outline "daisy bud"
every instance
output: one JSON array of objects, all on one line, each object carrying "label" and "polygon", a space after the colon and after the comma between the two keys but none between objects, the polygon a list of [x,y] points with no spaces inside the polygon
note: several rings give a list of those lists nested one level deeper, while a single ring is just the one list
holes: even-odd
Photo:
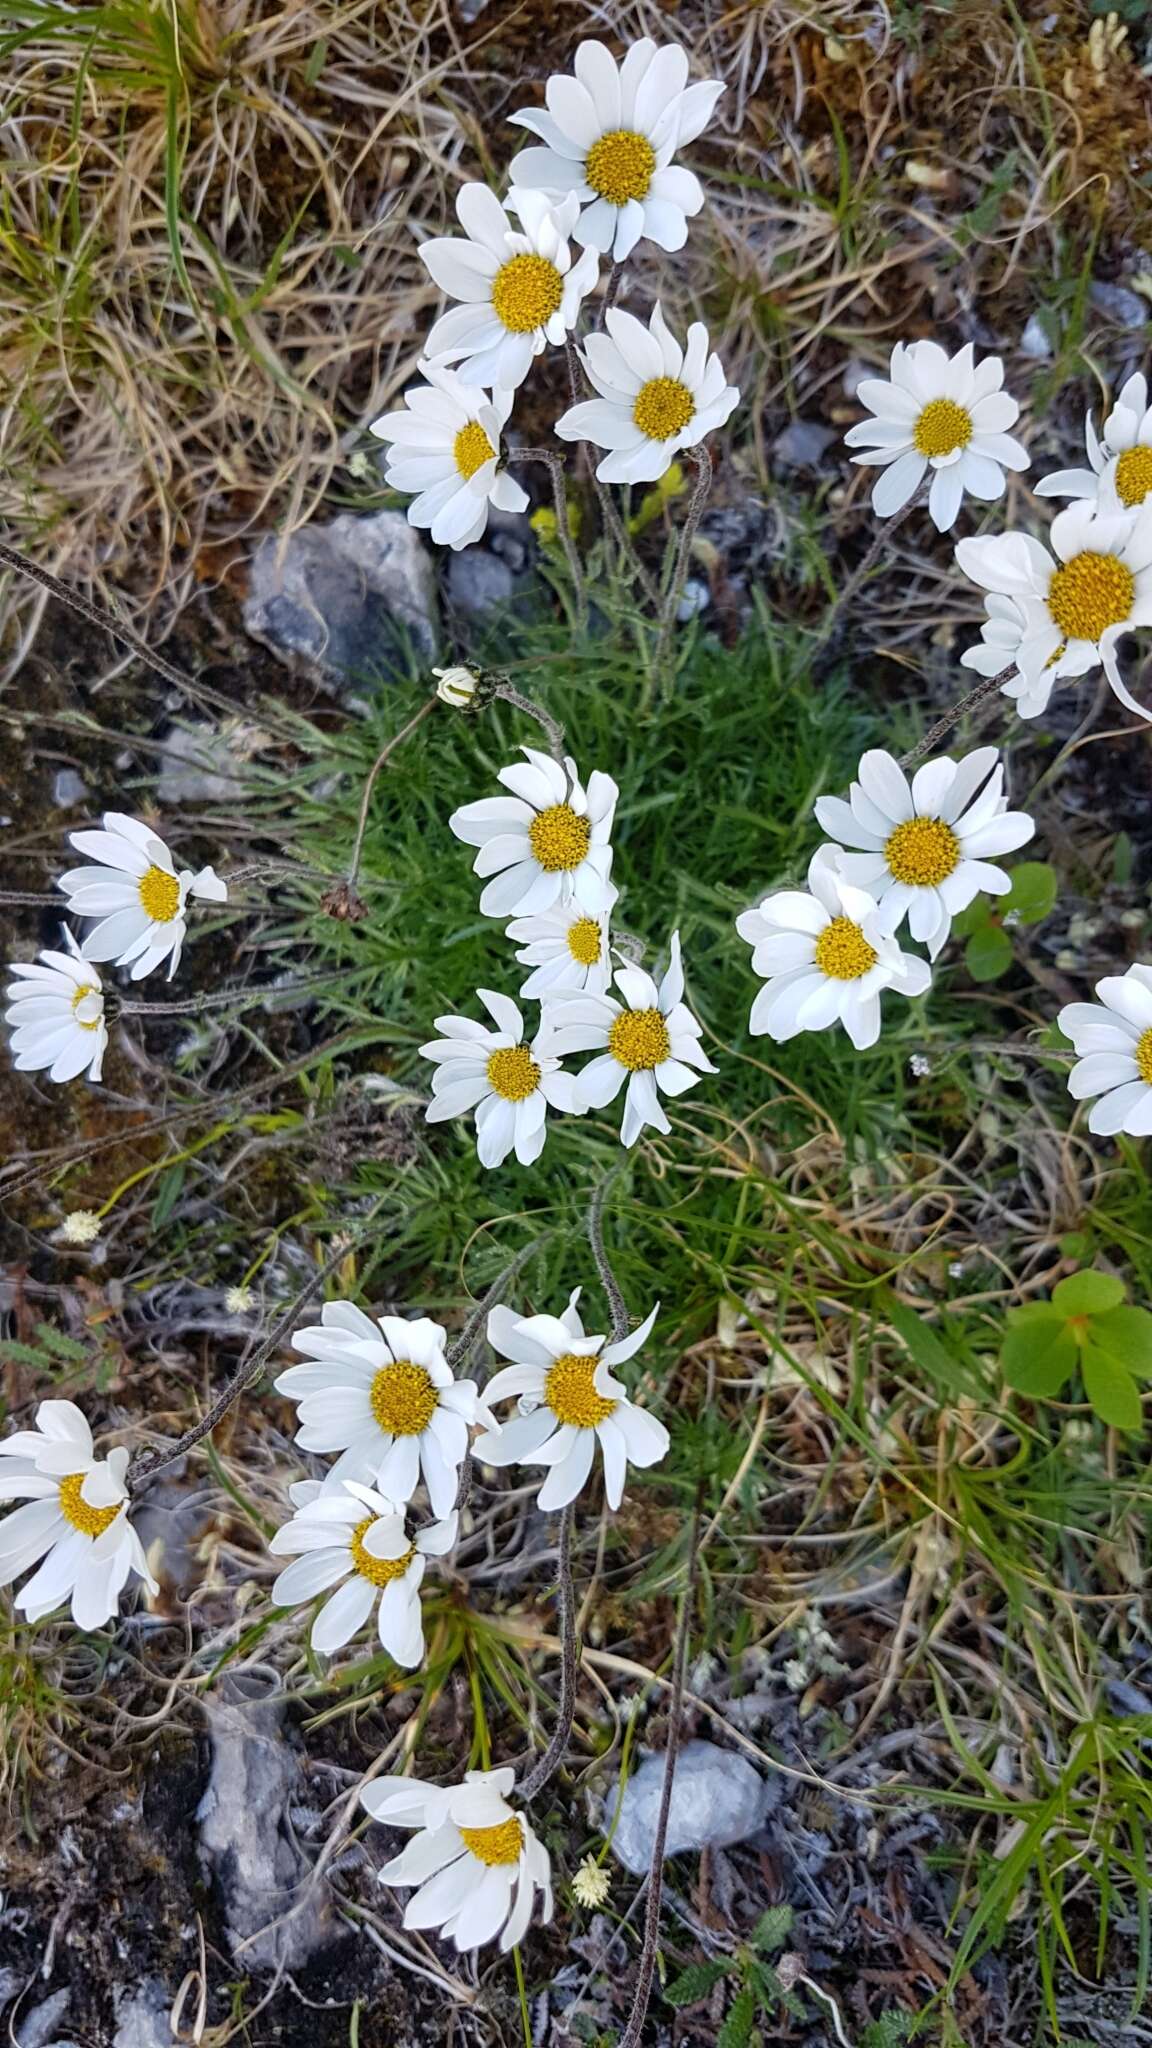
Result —
[{"label": "daisy bud", "polygon": [[476,697],[480,679],[470,670],[462,665],[440,669],[435,667],[431,672],[438,678],[436,692],[440,700],[456,708],[466,709]]},{"label": "daisy bud", "polygon": [[582,1906],[593,1910],[603,1905],[609,1897],[611,1889],[611,1879],[609,1873],[590,1855],[580,1864],[572,1880],[573,1895]]},{"label": "daisy bud", "polygon": [[100,1232],[100,1218],[97,1212],[89,1210],[78,1210],[67,1214],[55,1235],[61,1243],[76,1245],[88,1245],[95,1241]]}]

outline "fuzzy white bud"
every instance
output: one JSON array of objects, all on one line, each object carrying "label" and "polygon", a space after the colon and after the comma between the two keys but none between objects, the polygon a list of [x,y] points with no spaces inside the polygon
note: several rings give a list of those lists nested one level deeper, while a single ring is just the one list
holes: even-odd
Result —
[{"label": "fuzzy white bud", "polygon": [[436,694],[442,701],[457,708],[464,708],[471,703],[477,692],[478,680],[475,674],[466,667],[455,666],[442,669],[433,668],[432,673],[438,678]]}]

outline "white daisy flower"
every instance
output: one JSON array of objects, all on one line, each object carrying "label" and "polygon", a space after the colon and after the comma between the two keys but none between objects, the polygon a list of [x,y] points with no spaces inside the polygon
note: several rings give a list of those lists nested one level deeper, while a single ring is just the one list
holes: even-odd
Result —
[{"label": "white daisy flower", "polygon": [[890,380],[866,379],[857,387],[857,398],[876,417],[853,426],[844,437],[848,446],[864,450],[852,458],[857,464],[885,466],[872,491],[872,508],[880,518],[892,516],[915,494],[929,468],[933,471],[927,509],[940,532],[953,526],[964,494],[990,501],[1004,494],[1004,469],[1019,471],[1030,466],[1026,449],[1005,431],[1019,419],[1019,404],[1002,389],[1004,367],[998,357],[987,357],[977,366],[971,343],[951,357],[937,342],[896,343],[890,359]]},{"label": "white daisy flower", "polygon": [[[961,653],[961,664],[988,678],[1000,674],[1018,661],[1021,647],[1030,636],[1029,614],[1017,599],[998,592],[989,592],[984,599],[987,617],[981,629],[981,641]],[[1046,710],[1055,682],[1063,676],[1083,674],[1098,662],[1095,649],[1082,644],[1077,654],[1071,654],[1067,646],[1050,657],[1038,675],[1027,679],[1018,671],[1000,686],[1000,693],[1014,702],[1018,715],[1025,720],[1041,715]],[[1005,535],[1005,550],[1021,536]]]},{"label": "white daisy flower", "polygon": [[[573,264],[567,238],[576,222],[580,204],[574,195],[555,206],[540,191],[512,190],[504,206],[484,184],[468,183],[458,193],[455,210],[468,238],[437,238],[420,245],[419,253],[436,284],[450,297],[463,302],[440,316],[427,339],[426,356],[459,363],[463,383],[512,393],[524,380],[534,358],[550,343],[561,344],[576,322],[582,301],[598,279],[598,256],[589,248]],[[519,228],[508,216],[518,215]]]},{"label": "white daisy flower", "polygon": [[371,425],[371,432],[390,444],[386,454],[385,481],[399,491],[417,493],[406,514],[412,527],[428,529],[434,543],[458,550],[479,540],[486,529],[490,505],[511,514],[526,511],[529,494],[506,472],[499,471],[501,434],[513,405],[512,391],[486,391],[467,383],[442,364],[421,360],[417,369],[429,381],[405,393],[405,410],[385,414]]},{"label": "white daisy flower", "polygon": [[138,1576],[153,1594],[159,1591],[128,1515],[125,1476],[129,1460],[127,1449],[113,1449],[105,1459],[95,1455],[90,1428],[80,1409],[68,1400],[47,1400],[38,1405],[34,1430],[16,1431],[0,1443],[0,1501],[23,1500],[26,1504],[0,1521],[0,1585],[8,1585],[40,1560],[39,1567],[15,1597],[15,1607],[33,1623],[69,1602],[74,1624],[85,1631],[101,1627],[118,1612],[120,1597],[131,1575]]},{"label": "white daisy flower", "polygon": [[131,980],[140,980],[169,957],[168,980],[175,972],[186,932],[186,906],[189,895],[216,903],[227,901],[227,887],[211,868],[175,871],[168,846],[149,826],[122,813],[104,813],[102,830],[71,833],[70,844],[101,865],[72,869],[59,878],[58,885],[70,899],[68,908],[85,917],[100,919],[81,947],[85,959],[131,966]]},{"label": "white daisy flower", "polygon": [[518,1946],[528,1929],[537,1890],[541,1893],[541,1922],[552,1918],[553,1902],[549,1857],[525,1815],[516,1813],[506,1800],[516,1783],[513,1769],[501,1769],[466,1773],[463,1785],[440,1788],[408,1778],[382,1779],[365,1787],[360,1798],[369,1815],[387,1827],[419,1829],[419,1834],[377,1874],[383,1884],[416,1888],[404,1909],[403,1924],[407,1929],[439,1928],[461,1952],[477,1948],[499,1935],[502,1952]]},{"label": "white daisy flower", "polygon": [[517,962],[533,969],[519,990],[520,998],[542,1002],[561,993],[605,993],[612,973],[609,955],[609,916],[618,892],[610,886],[608,903],[598,916],[589,915],[575,899],[542,914],[513,920],[507,927],[506,936],[518,945]]},{"label": "white daisy flower", "polygon": [[98,972],[83,958],[71,933],[65,928],[63,936],[70,951],[41,950],[37,964],[11,963],[8,972],[17,977],[5,989],[10,1002],[4,1018],[13,1028],[12,1049],[16,1071],[48,1070],[49,1080],[66,1082],[87,1068],[89,1081],[99,1082],[108,1038],[101,981]]},{"label": "white daisy flower", "polygon": [[296,1512],[275,1534],[269,1546],[273,1555],[293,1557],[271,1588],[273,1605],[295,1607],[338,1585],[338,1589],[318,1612],[309,1637],[313,1649],[329,1657],[358,1634],[378,1603],[377,1626],[382,1646],[395,1662],[407,1668],[417,1668],[425,1655],[420,1592],[428,1556],[444,1556],[456,1545],[459,1516],[454,1512],[418,1531],[410,1541],[405,1511],[371,1488],[345,1480],[339,1489],[326,1490],[319,1481],[296,1482],[289,1490]]},{"label": "white daisy flower", "polygon": [[835,796],[820,797],[814,810],[821,827],[835,840],[836,867],[848,882],[871,895],[881,907],[884,927],[893,933],[907,915],[912,938],[928,945],[930,958],[935,960],[948,935],[952,919],[982,892],[1005,895],[1011,887],[1010,876],[986,858],[1018,849],[1034,835],[1034,821],[1025,814],[1009,812],[1003,790],[1004,771],[995,747],[984,747],[955,762],[946,757],[922,764],[909,783],[896,758],[881,749],[864,753],[847,802]]},{"label": "white daisy flower", "polygon": [[470,1424],[491,1419],[478,1402],[476,1384],[470,1380],[455,1380],[444,1356],[445,1329],[427,1318],[406,1319],[384,1315],[375,1321],[349,1302],[326,1302],[318,1325],[296,1331],[290,1341],[311,1362],[289,1368],[275,1380],[276,1389],[297,1403],[299,1425],[295,1440],[303,1449],[324,1454],[341,1453],[323,1485],[331,1493],[349,1479],[376,1487],[389,1500],[402,1505],[411,1500],[422,1475],[435,1518],[445,1520],[455,1508],[460,1466],[468,1449]]},{"label": "white daisy flower", "polygon": [[476,992],[494,1020],[495,1029],[463,1017],[445,1015],[434,1020],[442,1037],[420,1047],[421,1055],[437,1063],[432,1083],[433,1097],[425,1112],[427,1122],[439,1122],[475,1111],[478,1159],[485,1168],[498,1167],[513,1150],[520,1165],[530,1165],[539,1157],[545,1142],[547,1108],[579,1113],[573,1078],[563,1072],[545,1024],[531,1043],[525,1043],[522,1014],[511,998],[482,988]]},{"label": "white daisy flower", "polygon": [[593,1049],[601,1053],[575,1077],[576,1100],[581,1110],[605,1108],[627,1083],[620,1137],[625,1147],[634,1144],[647,1124],[666,1134],[671,1128],[659,1095],[678,1096],[695,1086],[701,1075],[717,1072],[700,1045],[701,1026],[683,1002],[684,984],[678,931],[672,935],[669,966],[658,986],[640,967],[619,968],[613,978],[623,1000],[589,993],[552,1004],[546,1013],[553,1049],[560,1054]]},{"label": "white daisy flower", "polygon": [[456,810],[449,819],[450,830],[463,842],[479,848],[472,872],[492,877],[480,896],[481,913],[496,918],[533,915],[574,900],[593,916],[607,909],[614,896],[609,883],[612,861],[610,837],[619,791],[611,776],[594,770],[585,789],[570,758],[562,766],[540,751],[524,745],[525,761],[500,770],[497,779],[513,794],[471,803]]},{"label": "white daisy flower", "polygon": [[1036,495],[1073,498],[1091,502],[1105,512],[1131,512],[1142,506],[1152,490],[1152,414],[1145,375],[1137,373],[1127,379],[1104,423],[1102,438],[1097,436],[1091,411],[1085,417],[1085,438],[1089,467],[1062,469],[1043,478],[1035,485]]},{"label": "white daisy flower", "polygon": [[1096,1097],[1088,1118],[1089,1129],[1096,1134],[1144,1136],[1152,1132],[1152,966],[1134,963],[1123,976],[1107,977],[1094,984],[1098,1002],[1066,1004],[1058,1014],[1059,1029],[1072,1041],[1078,1058],[1069,1075],[1068,1088],[1077,1101]]},{"label": "white daisy flower", "polygon": [[1072,504],[1055,517],[1050,532],[1051,552],[1037,539],[1022,533],[963,539],[956,546],[956,561],[963,572],[985,589],[1015,599],[1024,616],[1024,634],[1015,652],[1019,673],[1031,693],[1058,673],[1079,674],[1102,663],[1114,693],[1127,708],[1143,718],[1152,717],[1131,695],[1120,676],[1115,650],[1122,634],[1152,622],[1152,500],[1134,514],[1104,515],[1087,503]]},{"label": "white daisy flower", "polygon": [[573,238],[622,262],[644,237],[671,253],[685,246],[688,218],[700,212],[704,195],[694,174],[672,163],[676,151],[701,135],[725,86],[713,79],[688,85],[688,55],[676,45],[659,47],[646,36],[631,46],[619,66],[604,45],[593,40],[578,45],[574,59],[575,77],[553,74],[544,89],[548,112],[527,108],[509,118],[542,139],[543,147],[529,147],[515,156],[509,169],[512,184],[576,198],[581,208]]},{"label": "white daisy flower", "polygon": [[638,1353],[650,1334],[660,1305],[653,1308],[639,1329],[620,1342],[608,1344],[602,1335],[586,1336],[577,1308],[581,1289],[576,1289],[561,1317],[542,1314],[520,1319],[508,1307],[496,1307],[488,1317],[488,1338],[496,1352],[514,1362],[496,1373],[483,1390],[486,1404],[518,1397],[519,1413],[476,1440],[474,1455],[486,1465],[541,1464],[551,1468],[539,1491],[538,1506],[548,1512],[573,1502],[588,1480],[598,1442],[603,1462],[606,1500],[613,1511],[622,1503],[628,1462],[637,1468],[655,1465],[667,1454],[670,1438],[663,1424],[630,1401],[626,1388],[612,1376],[612,1369]]},{"label": "white daisy flower", "polygon": [[596,476],[604,482],[651,482],[664,475],[678,451],[698,445],[706,435],[725,423],[739,401],[739,390],[727,385],[719,357],[709,353],[708,331],[700,322],[690,325],[684,351],[666,325],[658,302],[647,327],[633,315],[614,308],[605,313],[608,334],[589,334],[581,354],[587,376],[600,396],[574,404],[556,423],[554,431],[562,440],[587,440],[609,451],[597,465]]},{"label": "white daisy flower", "polygon": [[919,995],[930,985],[930,969],[926,961],[902,952],[888,930],[874,898],[844,880],[823,850],[814,855],[808,868],[808,893],[792,890],[776,892],[736,919],[737,932],[753,947],[752,969],[767,982],[753,1003],[749,1029],[783,1042],[802,1032],[841,1022],[859,1051],[876,1043],[880,1028],[880,993],[890,987],[907,996]]}]

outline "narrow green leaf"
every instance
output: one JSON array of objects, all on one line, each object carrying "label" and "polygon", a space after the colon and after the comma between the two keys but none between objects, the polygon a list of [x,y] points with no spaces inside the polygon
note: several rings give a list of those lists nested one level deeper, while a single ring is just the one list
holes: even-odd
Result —
[{"label": "narrow green leaf", "polygon": [[1096,1414],[1108,1425],[1127,1431],[1139,1431],[1143,1418],[1143,1411],[1136,1385],[1128,1371],[1116,1360],[1090,1343],[1082,1348],[1080,1360],[1086,1396]]}]

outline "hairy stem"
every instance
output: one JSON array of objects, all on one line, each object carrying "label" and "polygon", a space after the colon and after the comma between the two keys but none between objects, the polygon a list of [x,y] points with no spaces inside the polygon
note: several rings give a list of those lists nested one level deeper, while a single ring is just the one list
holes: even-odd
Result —
[{"label": "hairy stem", "polygon": [[614,260],[611,267],[601,307],[601,328],[607,325],[606,315],[615,308],[623,282],[624,270],[623,262]]},{"label": "hairy stem", "polygon": [[811,652],[813,658],[836,640],[849,615],[849,609],[894,534],[922,499],[918,489],[900,509],[887,519],[878,522],[872,539],[856,567],[836,598],[816,639]]},{"label": "hairy stem", "polygon": [[355,891],[372,794],[377,777],[395,751],[435,708],[438,700],[435,696],[430,696],[411,719],[382,748],[369,771],[363,791],[355,839],[345,884],[349,897]]},{"label": "hairy stem", "polygon": [[902,768],[907,768],[925,757],[960,721],[966,714],[986,701],[1017,673],[1016,664],[1012,662],[996,675],[984,678],[949,711],[940,717],[914,746],[901,757],[900,764]]},{"label": "hairy stem", "polygon": [[545,1233],[523,1248],[503,1269],[470,1313],[463,1329],[446,1352],[446,1361],[453,1371],[466,1362],[484,1328],[489,1311],[500,1302],[511,1282],[547,1242],[551,1233]]},{"label": "hairy stem", "polygon": [[588,602],[579,557],[571,534],[563,461],[554,451],[542,448],[508,450],[507,459],[510,463],[530,461],[545,464],[550,473],[559,538],[564,551],[573,586],[576,609],[576,631],[582,635],[588,626]]},{"label": "hairy stem", "polygon": [[567,1749],[575,1713],[578,1651],[575,1628],[575,1603],[572,1566],[573,1503],[568,1503],[561,1512],[559,1530],[559,1549],[557,1573],[559,1626],[561,1641],[561,1683],[556,1725],[546,1750],[522,1785],[519,1795],[523,1803],[528,1804],[541,1792],[563,1760]]},{"label": "hairy stem", "polygon": [[619,1343],[629,1334],[630,1324],[626,1304],[604,1246],[602,1224],[604,1207],[609,1190],[617,1179],[621,1170],[617,1168],[599,1183],[594,1193],[587,1221],[587,1230],[595,1264],[609,1305],[612,1340]]},{"label": "hairy stem", "polygon": [[492,682],[492,695],[509,703],[533,718],[545,734],[553,757],[562,767],[565,760],[565,748],[566,744],[564,727],[538,704],[515,688],[505,677]]},{"label": "hairy stem", "polygon": [[108,632],[110,636],[132,651],[156,673],[176,685],[186,694],[194,687],[181,670],[154,651],[142,639],[110,613],[65,585],[51,573],[4,543],[0,543],[0,562],[13,568],[49,592],[61,602],[92,624]]},{"label": "hairy stem", "polygon": [[633,2001],[627,2024],[617,2048],[639,2048],[650,1996],[658,1943],[664,1852],[678,1749],[699,1551],[701,1487],[693,1510],[687,1576],[674,1653],[673,1683],[669,1708],[669,1729],[665,1768],[655,1831],[641,1952]]},{"label": "hairy stem", "polygon": [[713,472],[711,456],[705,445],[685,451],[697,470],[697,480],[687,511],[668,591],[664,599],[659,631],[653,658],[653,670],[658,673],[666,654],[690,564],[692,545],[710,492]]}]

